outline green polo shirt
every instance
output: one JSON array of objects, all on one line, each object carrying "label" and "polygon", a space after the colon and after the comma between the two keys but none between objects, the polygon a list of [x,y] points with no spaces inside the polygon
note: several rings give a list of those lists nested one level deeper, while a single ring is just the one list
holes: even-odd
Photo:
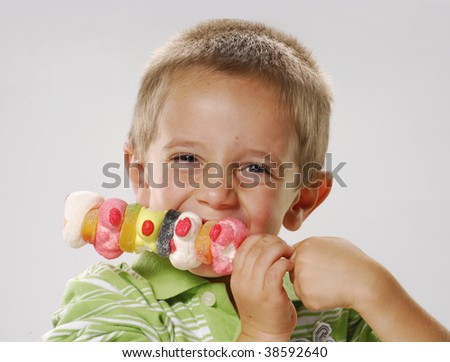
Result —
[{"label": "green polo shirt", "polygon": [[[97,263],[80,275],[68,282],[63,298],[61,309],[55,313],[52,320],[54,327],[40,339],[46,341],[214,341],[224,342],[236,340],[240,332],[240,321],[227,293],[225,285],[221,283],[216,283],[173,267],[168,260],[153,253],[144,252],[132,267],[125,263],[115,266],[103,263]],[[342,309],[317,312],[311,312],[306,309],[294,294],[289,278],[285,278],[283,285],[298,311],[298,321],[291,341],[371,341],[377,339],[370,328],[355,311]]]}]

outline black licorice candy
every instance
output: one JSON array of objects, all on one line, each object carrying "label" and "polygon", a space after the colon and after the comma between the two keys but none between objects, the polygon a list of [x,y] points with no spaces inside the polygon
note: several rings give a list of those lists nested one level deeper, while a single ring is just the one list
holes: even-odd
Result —
[{"label": "black licorice candy", "polygon": [[156,242],[157,254],[164,257],[169,257],[170,253],[170,241],[173,236],[174,231],[175,223],[181,213],[175,210],[168,210],[162,222],[160,230],[158,234],[157,240]]}]

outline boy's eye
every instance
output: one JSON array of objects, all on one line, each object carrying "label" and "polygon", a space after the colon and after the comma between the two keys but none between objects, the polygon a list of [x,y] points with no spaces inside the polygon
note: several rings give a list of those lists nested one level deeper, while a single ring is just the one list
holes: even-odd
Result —
[{"label": "boy's eye", "polygon": [[197,159],[195,155],[193,154],[180,154],[173,157],[173,161],[183,163],[192,163],[197,162]]},{"label": "boy's eye", "polygon": [[251,165],[247,165],[246,168],[247,172],[254,173],[265,173],[269,174],[270,172],[270,170],[266,167],[264,165],[258,164],[249,164]]}]

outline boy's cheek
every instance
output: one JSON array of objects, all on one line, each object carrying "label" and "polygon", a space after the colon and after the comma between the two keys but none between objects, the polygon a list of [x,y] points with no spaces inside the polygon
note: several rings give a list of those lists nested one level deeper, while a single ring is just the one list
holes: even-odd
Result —
[{"label": "boy's cheek", "polygon": [[174,187],[163,186],[165,187],[156,187],[150,188],[149,195],[149,208],[153,210],[166,210],[171,209],[178,210],[183,202],[183,198],[187,191]]},{"label": "boy's cheek", "polygon": [[[281,227],[281,221],[278,215],[264,215],[264,211],[260,211],[250,216],[249,229],[249,235],[258,234],[264,234],[277,235]],[[260,207],[259,210],[263,210]],[[255,209],[258,210],[258,208]]]},{"label": "boy's cheek", "polygon": [[276,188],[272,189],[265,186],[261,186],[252,190],[248,190],[242,195],[241,193],[241,204],[246,206],[248,216],[250,222],[246,225],[250,226],[249,231],[250,234],[263,233],[274,235],[278,235],[282,225],[283,219],[291,203],[290,195],[285,195],[286,190]]},{"label": "boy's cheek", "polygon": [[141,188],[136,191],[136,201],[143,206],[148,208],[149,207],[150,191],[148,188]]}]

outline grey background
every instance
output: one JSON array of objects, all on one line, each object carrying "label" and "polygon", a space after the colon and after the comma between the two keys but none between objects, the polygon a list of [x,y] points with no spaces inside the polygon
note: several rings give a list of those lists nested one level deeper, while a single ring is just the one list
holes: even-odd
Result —
[{"label": "grey background", "polygon": [[[286,1],[268,2],[246,1],[42,1],[0,1],[0,88],[1,246],[0,341],[35,341],[51,327],[50,316],[57,310],[66,281],[100,258],[90,246],[76,251],[64,245],[61,236],[65,195],[76,190],[89,190],[134,201],[132,191],[128,189],[102,190],[102,166],[108,162],[122,162],[121,147],[127,133],[140,76],[152,51],[177,31],[206,18],[233,17],[263,21],[298,37],[313,53],[331,77],[336,98],[332,120],[332,133],[329,151],[333,153],[333,167],[340,162],[348,162],[339,174],[349,187],[335,187],[329,198],[297,233],[282,232],[282,237],[292,243],[313,235],[334,235],[348,238],[388,268],[415,299],[446,326],[450,328],[449,289],[449,224],[450,192],[447,185],[450,175],[448,164],[450,128],[448,118],[450,46],[449,1]],[[114,261],[132,261],[131,255]]]}]

